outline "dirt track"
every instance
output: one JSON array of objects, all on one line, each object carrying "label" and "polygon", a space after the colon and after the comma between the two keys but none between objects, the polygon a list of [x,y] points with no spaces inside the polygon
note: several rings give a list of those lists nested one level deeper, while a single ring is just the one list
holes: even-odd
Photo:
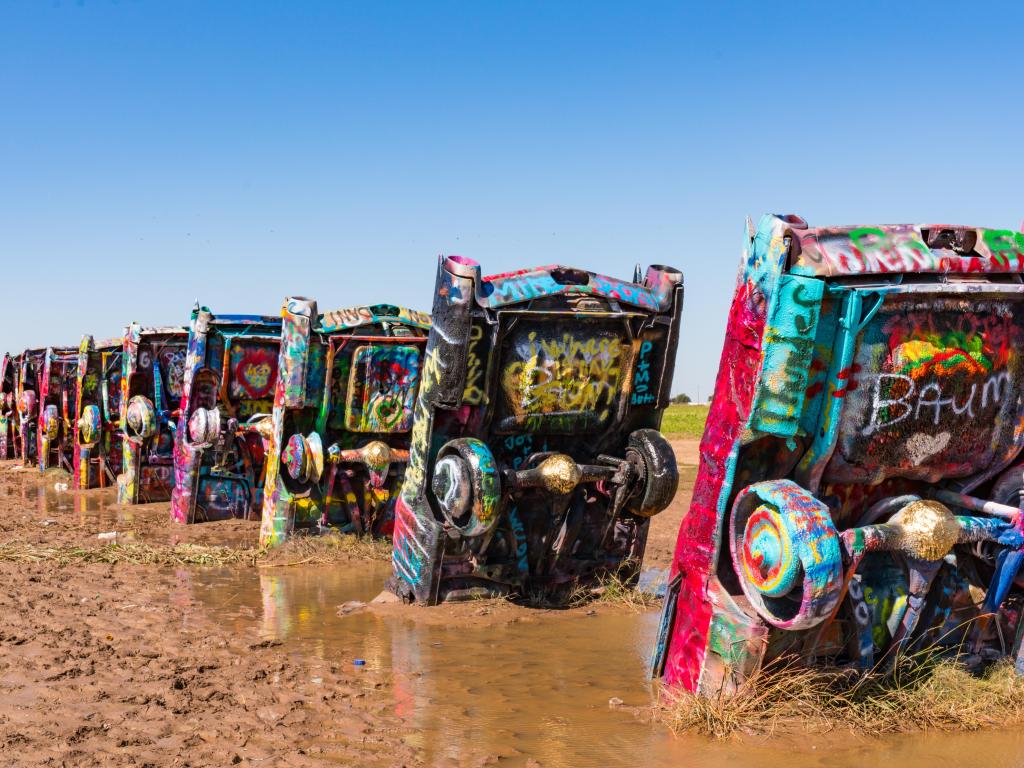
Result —
[{"label": "dirt track", "polygon": [[680,524],[689,506],[696,474],[699,440],[694,439],[678,440],[671,441],[680,467],[680,483],[676,496],[670,507],[652,519],[644,561],[645,567],[665,568],[670,565]]},{"label": "dirt track", "polygon": [[[198,766],[239,764],[267,766],[323,765],[325,760],[347,765],[419,765],[423,757],[409,743],[387,698],[376,693],[388,683],[382,672],[339,665],[260,638],[257,632],[219,621],[199,605],[191,584],[195,568],[73,562],[64,565],[48,562],[0,562],[0,575],[7,587],[0,596],[0,696],[0,764],[34,766]],[[60,545],[102,549],[108,543],[97,534],[117,531],[117,541],[252,545],[257,536],[257,523],[229,522],[177,528],[168,525],[166,504],[130,509],[111,507],[111,492],[66,493],[54,489],[61,477],[41,476],[8,463],[0,466],[0,545],[36,549]],[[692,483],[692,472],[683,471],[685,480],[672,507],[654,520],[648,548],[648,564],[666,566]],[[443,607],[445,625],[481,622],[480,609],[455,610]],[[676,445],[683,462],[694,452],[691,445]],[[508,606],[495,613],[528,610]]]}]

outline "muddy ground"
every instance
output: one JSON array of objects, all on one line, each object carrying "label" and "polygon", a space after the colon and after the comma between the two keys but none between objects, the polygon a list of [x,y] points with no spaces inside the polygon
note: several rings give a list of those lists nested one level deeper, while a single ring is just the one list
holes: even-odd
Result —
[{"label": "muddy ground", "polygon": [[[0,766],[203,766],[222,765],[297,766],[334,764],[366,766],[492,764],[501,760],[492,752],[435,760],[404,733],[409,728],[389,697],[379,694],[390,685],[387,670],[355,667],[266,638],[254,625],[223,620],[201,603],[191,583],[197,567],[89,563],[75,558],[32,560],[49,548],[103,548],[110,542],[186,543],[251,547],[257,542],[258,524],[238,521],[171,527],[166,504],[117,508],[110,490],[68,493],[59,474],[40,475],[7,462],[0,465],[0,548],[8,559],[0,559],[0,612]],[[411,609],[406,618],[414,622],[470,627],[488,622],[497,628],[510,621],[562,620],[566,614],[594,614],[594,608],[578,608],[558,615],[502,604]],[[692,485],[697,441],[675,442],[684,477],[673,507],[654,519],[648,545],[648,565],[667,567]],[[230,567],[251,570],[260,566],[242,561]]]}]

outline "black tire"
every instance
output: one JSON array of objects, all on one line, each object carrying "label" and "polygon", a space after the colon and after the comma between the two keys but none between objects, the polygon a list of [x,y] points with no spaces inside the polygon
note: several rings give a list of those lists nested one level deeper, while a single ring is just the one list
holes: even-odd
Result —
[{"label": "black tire", "polygon": [[1011,506],[1019,506],[1020,492],[1024,486],[1024,465],[1018,463],[1004,471],[994,483],[989,497],[994,501]]},{"label": "black tire", "polygon": [[631,433],[628,438],[627,455],[631,453],[639,458],[643,473],[640,492],[633,496],[627,504],[627,509],[634,514],[644,517],[650,517],[660,512],[669,506],[677,491],[679,479],[678,469],[674,452],[670,444],[659,431],[652,429],[640,429]]}]

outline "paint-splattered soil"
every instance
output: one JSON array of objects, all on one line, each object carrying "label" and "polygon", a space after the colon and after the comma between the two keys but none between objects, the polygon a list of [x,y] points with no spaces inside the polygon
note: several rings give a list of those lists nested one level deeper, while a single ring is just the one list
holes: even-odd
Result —
[{"label": "paint-splattered soil", "polygon": [[[197,568],[94,563],[0,562],[0,578],[6,586],[0,595],[0,766],[297,766],[335,764],[366,766],[437,764],[408,735],[392,699],[382,693],[389,683],[386,671],[348,665],[269,638],[255,626],[221,621],[196,596]],[[39,475],[8,462],[0,465],[0,546],[37,548],[72,545],[100,549],[111,542],[188,543],[250,547],[256,543],[258,523],[237,521],[182,527],[168,524],[166,503],[130,508],[114,506],[112,491],[66,492],[61,474]],[[487,622],[536,621],[542,614],[504,604],[420,609],[427,624],[472,628]],[[654,520],[648,547],[648,563],[666,567],[692,484],[692,471],[684,470],[680,493],[672,507]],[[447,765],[489,764],[498,758],[484,750],[479,756],[440,763]],[[682,461],[695,456],[695,440],[676,445]],[[253,564],[238,564],[233,568],[253,570]]]}]

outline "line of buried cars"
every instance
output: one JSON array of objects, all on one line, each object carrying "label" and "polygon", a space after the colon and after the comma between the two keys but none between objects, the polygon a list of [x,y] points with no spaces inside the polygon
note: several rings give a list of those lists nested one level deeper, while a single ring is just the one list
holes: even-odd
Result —
[{"label": "line of buried cars", "polygon": [[[299,529],[332,528],[393,538],[391,591],[419,603],[506,593],[560,600],[611,573],[633,580],[642,560],[651,517],[669,505],[679,481],[673,451],[658,430],[671,388],[683,293],[681,272],[654,265],[628,282],[558,265],[483,277],[476,262],[452,256],[440,259],[431,316],[384,305],[321,314],[313,301],[288,298],[279,316],[218,316],[197,307],[188,329],[128,328],[122,341],[29,351],[4,359],[0,454],[71,471],[79,488],[116,483],[122,503],[170,499],[173,520],[187,523],[231,517],[260,518],[262,544],[273,545]],[[813,227],[797,216],[767,216],[748,230],[689,510],[681,522],[651,668],[669,686],[713,697],[735,691],[773,660],[796,657],[806,664],[892,670],[897,657],[924,648],[955,654],[975,668],[1008,656],[1024,670],[1024,232],[944,225]]]},{"label": "line of buried cars", "polygon": [[322,312],[312,299],[286,298],[279,315],[222,315],[196,305],[188,327],[127,326],[122,338],[102,342],[85,335],[78,347],[46,347],[4,356],[0,375],[0,458],[70,472],[74,489],[116,486],[119,504],[169,501],[174,523],[196,523],[232,518],[260,520],[260,545],[273,546],[299,531],[332,530],[392,538],[394,573],[388,587],[405,599],[429,603],[478,595],[539,595],[563,601],[579,586],[626,569],[626,579],[640,568],[650,517],[668,506],[679,479],[671,447],[658,431],[672,383],[683,291],[681,272],[657,265],[627,281],[554,265],[486,277],[472,260],[450,256],[439,260],[432,315],[388,304]]}]

